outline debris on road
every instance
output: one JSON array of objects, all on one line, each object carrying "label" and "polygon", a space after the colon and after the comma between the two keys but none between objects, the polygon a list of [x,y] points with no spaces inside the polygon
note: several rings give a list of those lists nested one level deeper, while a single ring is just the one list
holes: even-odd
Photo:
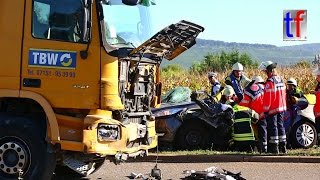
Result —
[{"label": "debris on road", "polygon": [[191,170],[187,170],[183,171],[183,174],[186,174],[185,180],[208,180],[245,180],[245,178],[241,177],[241,172],[237,173],[233,173],[224,169],[220,169],[222,168],[212,166],[204,170],[199,171]]}]

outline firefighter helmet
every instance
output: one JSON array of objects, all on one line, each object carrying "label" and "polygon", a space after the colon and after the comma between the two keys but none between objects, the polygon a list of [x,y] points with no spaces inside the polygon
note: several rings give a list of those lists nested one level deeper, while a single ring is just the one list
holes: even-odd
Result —
[{"label": "firefighter helmet", "polygon": [[264,81],[262,77],[258,75],[255,76],[251,79],[255,81],[255,83],[264,83]]},{"label": "firefighter helmet", "polygon": [[233,63],[232,70],[244,71],[242,70],[244,69],[242,64],[238,62],[234,64]]},{"label": "firefighter helmet", "polygon": [[273,69],[274,68],[276,68],[277,64],[278,63],[274,63],[271,61],[264,61],[266,62],[262,62],[259,67],[260,70],[269,70],[269,71]]},{"label": "firefighter helmet", "polygon": [[289,85],[293,85],[297,87],[297,81],[293,78],[292,77],[288,79],[287,84]]},{"label": "firefighter helmet", "polygon": [[217,77],[217,73],[213,72],[208,72],[208,78],[215,77]]},{"label": "firefighter helmet", "polygon": [[224,87],[223,94],[223,95],[227,96],[231,96],[235,94],[233,87],[229,85],[227,85]]}]

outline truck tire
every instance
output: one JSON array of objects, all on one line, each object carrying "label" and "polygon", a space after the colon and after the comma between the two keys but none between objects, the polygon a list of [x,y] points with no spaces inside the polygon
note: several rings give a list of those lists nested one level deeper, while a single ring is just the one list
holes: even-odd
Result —
[{"label": "truck tire", "polygon": [[297,148],[309,148],[316,144],[317,140],[317,135],[316,130],[313,124],[307,121],[298,121],[293,127],[290,134],[291,134],[290,138],[291,136],[292,147]]},{"label": "truck tire", "polygon": [[9,116],[5,115],[0,115],[0,179],[4,179],[9,180],[14,179],[18,179],[19,175],[18,170],[22,170],[20,177],[26,180],[47,180],[51,179],[56,162],[55,154],[51,151],[43,136],[44,133],[41,133],[41,129],[36,126],[32,121],[26,118]]},{"label": "truck tire", "polygon": [[175,145],[177,149],[186,150],[204,149],[208,148],[209,144],[209,133],[207,129],[201,122],[187,122],[184,124],[182,124],[181,128],[180,128],[175,137],[176,141]]}]

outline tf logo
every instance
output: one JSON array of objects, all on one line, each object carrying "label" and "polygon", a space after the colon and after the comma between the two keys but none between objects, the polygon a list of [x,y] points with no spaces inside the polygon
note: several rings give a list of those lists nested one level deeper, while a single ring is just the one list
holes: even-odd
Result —
[{"label": "tf logo", "polygon": [[302,41],[307,40],[307,10],[284,10],[283,13],[283,40],[288,41],[296,41],[294,40]]}]

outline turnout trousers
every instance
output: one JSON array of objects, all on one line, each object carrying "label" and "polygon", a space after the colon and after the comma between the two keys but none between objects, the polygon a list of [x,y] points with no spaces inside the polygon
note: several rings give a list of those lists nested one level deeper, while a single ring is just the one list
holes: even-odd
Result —
[{"label": "turnout trousers", "polygon": [[267,120],[267,131],[269,138],[269,143],[272,144],[286,144],[286,133],[285,131],[283,117],[284,119],[284,113],[282,112],[280,113],[279,113],[271,115],[267,115],[266,122]]},{"label": "turnout trousers", "polygon": [[267,132],[267,123],[265,118],[260,120],[259,120],[257,124],[258,132],[258,145],[260,153],[266,153],[267,151],[267,139],[268,141]]}]

